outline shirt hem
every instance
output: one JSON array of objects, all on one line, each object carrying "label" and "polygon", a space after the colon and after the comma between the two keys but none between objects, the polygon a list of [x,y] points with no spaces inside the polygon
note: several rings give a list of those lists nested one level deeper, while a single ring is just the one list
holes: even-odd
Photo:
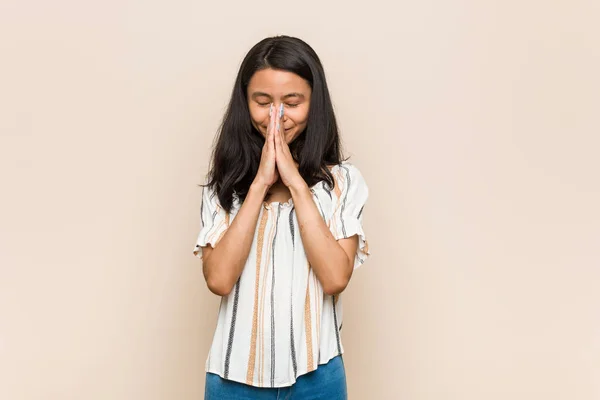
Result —
[{"label": "shirt hem", "polygon": [[[297,380],[301,376],[307,374],[316,370],[316,368],[310,371],[306,370],[297,373],[296,378],[289,382],[277,383],[273,386],[267,385],[260,386],[255,384],[249,385],[245,379],[240,379],[234,376],[230,376],[225,378],[223,372],[219,370],[212,368],[205,368],[205,372],[219,375],[221,378],[225,379],[239,383],[249,386],[263,388],[280,388],[292,386]],[[344,350],[340,353],[335,353],[329,357],[321,360],[322,361],[318,363],[317,368],[321,365],[327,364],[331,360],[339,355],[344,355]]]}]

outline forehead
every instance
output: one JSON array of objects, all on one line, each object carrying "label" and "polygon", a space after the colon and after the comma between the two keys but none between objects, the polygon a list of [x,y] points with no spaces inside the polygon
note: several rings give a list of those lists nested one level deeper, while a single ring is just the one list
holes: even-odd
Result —
[{"label": "forehead", "polygon": [[263,92],[275,96],[284,95],[291,92],[295,92],[304,94],[308,96],[311,90],[308,82],[298,75],[288,71],[276,70],[268,68],[256,72],[252,77],[248,86],[248,92],[251,96],[253,92]]}]

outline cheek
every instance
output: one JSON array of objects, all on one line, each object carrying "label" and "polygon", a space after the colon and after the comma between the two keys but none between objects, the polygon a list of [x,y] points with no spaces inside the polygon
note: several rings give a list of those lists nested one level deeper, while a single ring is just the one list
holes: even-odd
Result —
[{"label": "cheek", "polygon": [[[249,110],[251,119],[255,122],[259,122],[263,120],[264,118],[263,114],[264,114],[262,109],[253,105],[249,105]],[[268,116],[268,112],[267,110],[267,114]]]},{"label": "cheek", "polygon": [[259,126],[264,125],[268,125],[268,108],[264,109],[260,107],[249,106],[250,118],[252,123],[256,129],[260,131]]},{"label": "cheek", "polygon": [[304,109],[300,110],[292,110],[288,112],[289,117],[293,120],[296,125],[301,126],[305,125],[307,123],[308,119],[308,110]]},{"label": "cheek", "polygon": [[294,113],[291,112],[288,114],[293,121],[296,129],[293,132],[290,137],[286,137],[288,143],[294,140],[304,132],[306,128],[308,120],[308,110],[294,110],[293,109]]}]

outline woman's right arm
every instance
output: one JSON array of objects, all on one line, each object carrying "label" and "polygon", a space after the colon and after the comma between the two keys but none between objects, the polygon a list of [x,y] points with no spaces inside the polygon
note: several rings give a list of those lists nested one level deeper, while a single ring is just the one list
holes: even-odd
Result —
[{"label": "woman's right arm", "polygon": [[256,181],[251,186],[247,195],[240,209],[227,230],[214,249],[210,245],[202,247],[203,271],[206,282],[210,291],[221,296],[225,296],[229,294],[241,274],[249,254],[257,224],[258,218],[264,199],[269,187]]},{"label": "woman's right arm", "polygon": [[272,103],[269,112],[269,123],[265,143],[263,147],[258,172],[241,207],[230,226],[214,248],[209,245],[202,248],[203,272],[209,290],[217,295],[224,296],[230,293],[242,272],[250,251],[251,245],[253,241],[259,215],[265,197],[269,189],[280,177],[276,167],[274,136],[276,128],[275,123],[276,119]]}]

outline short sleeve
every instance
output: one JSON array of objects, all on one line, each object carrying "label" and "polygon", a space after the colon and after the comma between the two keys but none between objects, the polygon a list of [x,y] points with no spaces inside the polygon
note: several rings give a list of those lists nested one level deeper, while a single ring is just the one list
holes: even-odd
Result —
[{"label": "short sleeve", "polygon": [[329,227],[336,240],[347,238],[358,235],[359,241],[354,263],[355,269],[361,266],[366,260],[370,254],[368,246],[368,242],[363,227],[363,211],[369,195],[369,189],[362,175],[356,166],[346,163],[342,163],[339,168],[334,174],[336,185],[339,185],[338,194],[329,225]]},{"label": "short sleeve", "polygon": [[203,189],[200,211],[200,229],[193,252],[195,256],[202,259],[202,247],[210,245],[214,248],[226,231],[230,224],[230,215],[220,206],[217,194],[210,188],[206,186]]}]

